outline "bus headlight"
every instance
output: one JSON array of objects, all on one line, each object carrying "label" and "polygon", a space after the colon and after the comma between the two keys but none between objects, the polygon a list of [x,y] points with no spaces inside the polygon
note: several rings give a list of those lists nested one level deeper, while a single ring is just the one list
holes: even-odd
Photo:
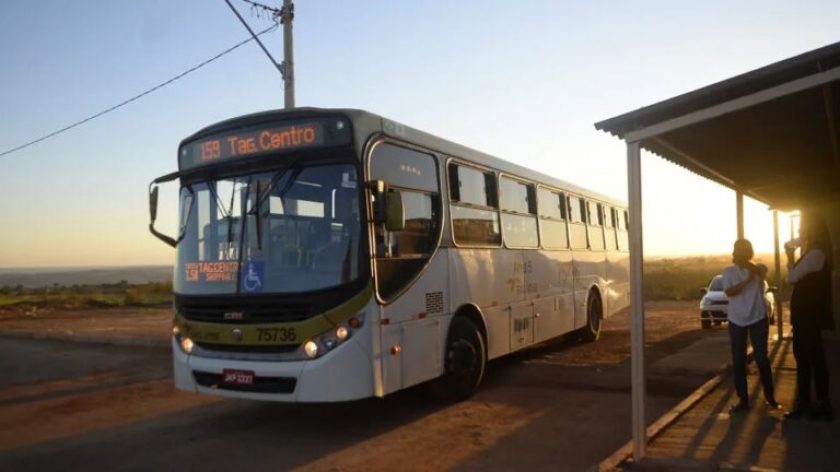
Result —
[{"label": "bus headlight", "polygon": [[340,342],[346,340],[349,335],[349,333],[348,329],[344,326],[340,326],[336,329],[335,333],[336,339]]},{"label": "bus headlight", "polygon": [[313,341],[309,340],[304,345],[304,352],[308,358],[313,358],[317,357],[319,349],[317,344]]},{"label": "bus headlight", "polygon": [[364,313],[361,313],[343,323],[339,324],[334,328],[313,339],[306,342],[303,346],[303,353],[308,359],[313,359],[331,351],[347,340],[363,325],[364,317]]},{"label": "bus headlight", "polygon": [[188,337],[183,337],[180,342],[180,345],[182,349],[186,354],[190,354],[194,347],[194,342]]}]

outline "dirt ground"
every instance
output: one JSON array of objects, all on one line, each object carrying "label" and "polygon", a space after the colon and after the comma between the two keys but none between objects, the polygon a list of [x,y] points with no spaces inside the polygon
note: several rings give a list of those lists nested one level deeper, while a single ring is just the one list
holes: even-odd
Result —
[{"label": "dirt ground", "polygon": [[[0,332],[22,330],[71,336],[80,334],[114,336],[118,337],[168,339],[173,315],[171,307],[154,308],[113,308],[91,309],[58,309],[0,310]],[[646,303],[646,342],[655,349],[668,351],[667,345],[660,345],[663,340],[685,332],[695,331],[699,324],[697,317],[697,302],[670,302],[656,301]],[[582,346],[574,351],[574,355],[590,365],[619,362],[629,358],[629,317],[626,311],[614,316],[604,324],[600,341],[589,348]],[[550,342],[554,344],[573,341],[560,339]],[[679,343],[680,339],[672,339],[672,342]]]},{"label": "dirt ground", "polygon": [[0,310],[0,331],[9,330],[23,330],[64,335],[76,335],[82,333],[92,335],[137,338],[153,338],[166,339],[170,335],[173,316],[171,307],[159,308],[112,308],[90,309],[56,309]]},{"label": "dirt ground", "polygon": [[[484,384],[472,399],[451,406],[433,403],[416,387],[384,398],[337,404],[302,405],[223,400],[173,390],[167,350],[53,341],[0,338],[0,369],[7,374],[0,381],[0,470],[130,469],[145,470],[188,465],[188,469],[227,470],[234,468],[297,470],[581,470],[588,469],[626,442],[630,436],[629,319],[623,312],[606,321],[599,342],[583,344],[570,337],[491,362]],[[65,334],[94,331],[167,338],[171,316],[169,309],[0,314],[0,329],[48,329]],[[704,337],[723,334],[721,330],[701,331],[695,302],[658,302],[647,305],[647,362],[655,362]],[[656,379],[649,383],[648,417],[652,422],[707,379],[710,374]]]}]

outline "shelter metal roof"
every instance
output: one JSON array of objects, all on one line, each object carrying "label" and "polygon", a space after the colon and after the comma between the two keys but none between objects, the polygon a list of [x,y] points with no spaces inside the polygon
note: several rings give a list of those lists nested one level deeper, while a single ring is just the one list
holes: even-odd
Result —
[{"label": "shelter metal roof", "polygon": [[840,127],[837,122],[840,115],[840,42],[838,42],[673,98],[596,123],[595,127],[629,141],[639,141],[644,148],[705,177],[737,190],[779,209],[790,209],[840,196]]}]

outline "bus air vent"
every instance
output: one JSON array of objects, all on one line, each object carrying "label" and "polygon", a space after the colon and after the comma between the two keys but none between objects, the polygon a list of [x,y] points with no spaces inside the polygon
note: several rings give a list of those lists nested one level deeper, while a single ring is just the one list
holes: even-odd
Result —
[{"label": "bus air vent", "polygon": [[425,298],[426,312],[430,314],[443,312],[443,296],[442,292],[430,292],[425,294]]}]

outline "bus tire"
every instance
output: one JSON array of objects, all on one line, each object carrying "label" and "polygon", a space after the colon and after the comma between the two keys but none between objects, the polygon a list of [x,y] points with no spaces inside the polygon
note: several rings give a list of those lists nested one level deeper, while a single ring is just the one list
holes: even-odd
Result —
[{"label": "bus tire", "polygon": [[469,398],[479,386],[485,371],[487,360],[486,344],[479,329],[473,321],[463,316],[455,316],[450,325],[444,355],[444,374],[430,384],[430,391],[435,398],[448,402],[457,402]]},{"label": "bus tire", "polygon": [[603,312],[601,300],[596,291],[592,291],[589,295],[587,302],[587,324],[582,328],[581,333],[582,340],[586,342],[592,342],[597,341],[600,335],[603,316]]}]

